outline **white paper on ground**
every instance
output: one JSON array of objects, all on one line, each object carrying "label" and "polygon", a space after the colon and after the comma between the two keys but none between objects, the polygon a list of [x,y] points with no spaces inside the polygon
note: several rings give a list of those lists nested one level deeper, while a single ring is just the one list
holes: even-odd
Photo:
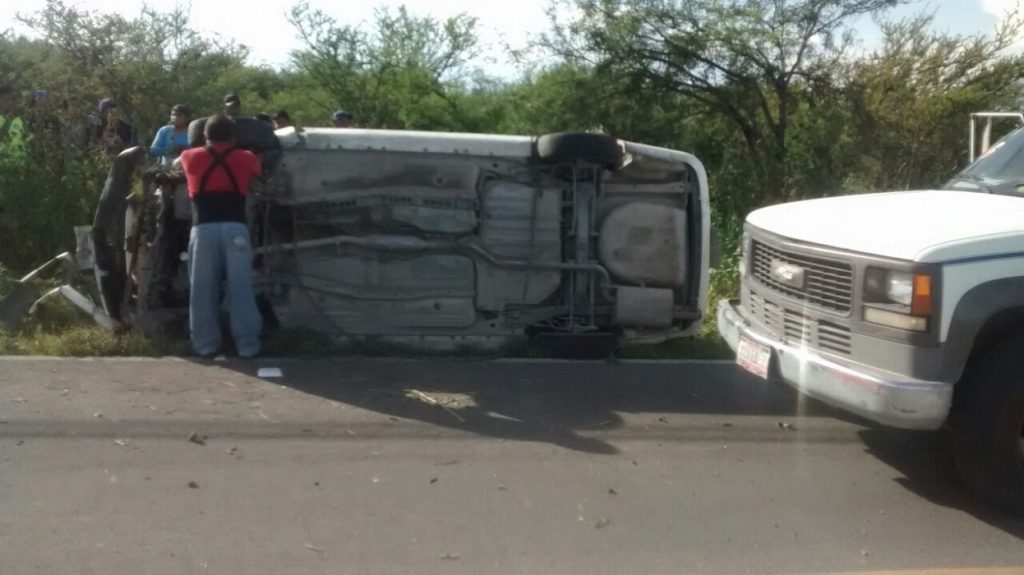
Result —
[{"label": "white paper on ground", "polygon": [[264,368],[259,368],[257,374],[258,377],[263,378],[278,378],[283,377],[283,373],[281,369],[276,367],[268,367]]}]

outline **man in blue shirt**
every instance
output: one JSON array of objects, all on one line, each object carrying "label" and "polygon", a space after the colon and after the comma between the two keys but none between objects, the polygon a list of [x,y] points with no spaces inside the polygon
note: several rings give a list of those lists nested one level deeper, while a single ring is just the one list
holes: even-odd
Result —
[{"label": "man in blue shirt", "polygon": [[170,123],[162,127],[157,133],[150,148],[151,155],[159,157],[162,165],[168,165],[179,155],[181,151],[189,148],[188,135],[188,126],[192,119],[192,112],[188,106],[179,104],[172,107],[170,115]]}]

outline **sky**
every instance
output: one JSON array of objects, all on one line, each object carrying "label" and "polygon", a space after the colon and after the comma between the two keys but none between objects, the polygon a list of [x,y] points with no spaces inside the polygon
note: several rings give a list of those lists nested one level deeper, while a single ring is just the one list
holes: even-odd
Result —
[{"label": "sky", "polygon": [[[507,47],[524,48],[532,37],[548,28],[547,8],[549,0],[311,0],[310,5],[332,15],[341,23],[355,25],[372,22],[374,9],[405,5],[413,15],[429,15],[440,19],[464,12],[477,17],[483,53],[479,65],[492,74],[507,77],[516,76],[518,69],[507,56]],[[286,65],[291,51],[301,46],[285,16],[293,0],[192,0],[183,0],[180,5],[190,6],[192,27],[209,34],[219,33],[249,47],[251,51],[251,63],[278,67]],[[890,12],[890,16],[907,17],[924,11],[935,12],[935,27],[949,32],[967,34],[990,33],[1005,13],[1017,4],[1017,0],[918,0]],[[137,16],[144,2],[138,0],[65,0],[67,4],[90,10],[121,13],[127,16]],[[45,7],[45,0],[17,0],[14,11],[6,8],[0,12],[0,30],[8,29],[27,34],[31,33],[15,21],[15,13],[30,14]],[[876,25],[867,17],[855,24],[859,36],[868,50],[880,36]],[[174,6],[174,0],[149,3],[154,6]]]}]

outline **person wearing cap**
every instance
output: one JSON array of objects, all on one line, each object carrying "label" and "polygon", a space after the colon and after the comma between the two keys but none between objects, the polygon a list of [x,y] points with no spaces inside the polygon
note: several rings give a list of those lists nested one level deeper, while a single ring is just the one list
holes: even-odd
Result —
[{"label": "person wearing cap", "polygon": [[332,119],[334,127],[339,128],[348,128],[352,127],[353,116],[348,112],[344,110],[338,110],[333,113]]},{"label": "person wearing cap", "polygon": [[105,98],[98,104],[98,117],[93,134],[93,141],[110,154],[115,155],[126,148],[137,144],[137,136],[134,128],[120,117],[120,109],[117,102],[111,98]]},{"label": "person wearing cap", "polygon": [[275,130],[293,126],[289,115],[287,111],[283,110],[279,110],[273,117],[273,121]]},{"label": "person wearing cap", "polygon": [[159,129],[150,147],[150,154],[159,158],[162,165],[168,165],[184,150],[189,148],[188,127],[192,119],[192,111],[187,105],[177,104],[171,108],[169,123]]},{"label": "person wearing cap", "polygon": [[241,100],[237,93],[232,92],[226,95],[223,101],[222,113],[225,115],[233,118],[241,116]]},{"label": "person wearing cap", "polygon": [[193,205],[193,221],[189,244],[190,312],[190,332],[193,349],[201,357],[211,358],[219,351],[222,341],[219,319],[223,284],[229,309],[231,333],[238,354],[243,358],[256,357],[260,348],[261,317],[255,302],[252,280],[252,248],[246,222],[246,204],[252,178],[262,176],[262,165],[252,152],[235,147],[236,121],[225,115],[217,115],[207,121],[204,129],[206,145],[181,152],[180,160],[188,185],[188,192]]}]

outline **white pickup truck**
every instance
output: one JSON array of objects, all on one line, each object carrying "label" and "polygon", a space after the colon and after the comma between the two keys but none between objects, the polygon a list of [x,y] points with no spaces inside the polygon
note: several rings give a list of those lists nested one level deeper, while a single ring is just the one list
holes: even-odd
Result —
[{"label": "white pickup truck", "polygon": [[803,393],[885,425],[910,429],[950,428],[957,465],[966,483],[991,502],[1024,514],[1024,128],[1017,129],[939,190],[869,194],[802,201],[759,209],[748,216],[743,235],[740,299],[718,303],[718,330],[736,354],[739,365],[764,378],[781,379]]}]

